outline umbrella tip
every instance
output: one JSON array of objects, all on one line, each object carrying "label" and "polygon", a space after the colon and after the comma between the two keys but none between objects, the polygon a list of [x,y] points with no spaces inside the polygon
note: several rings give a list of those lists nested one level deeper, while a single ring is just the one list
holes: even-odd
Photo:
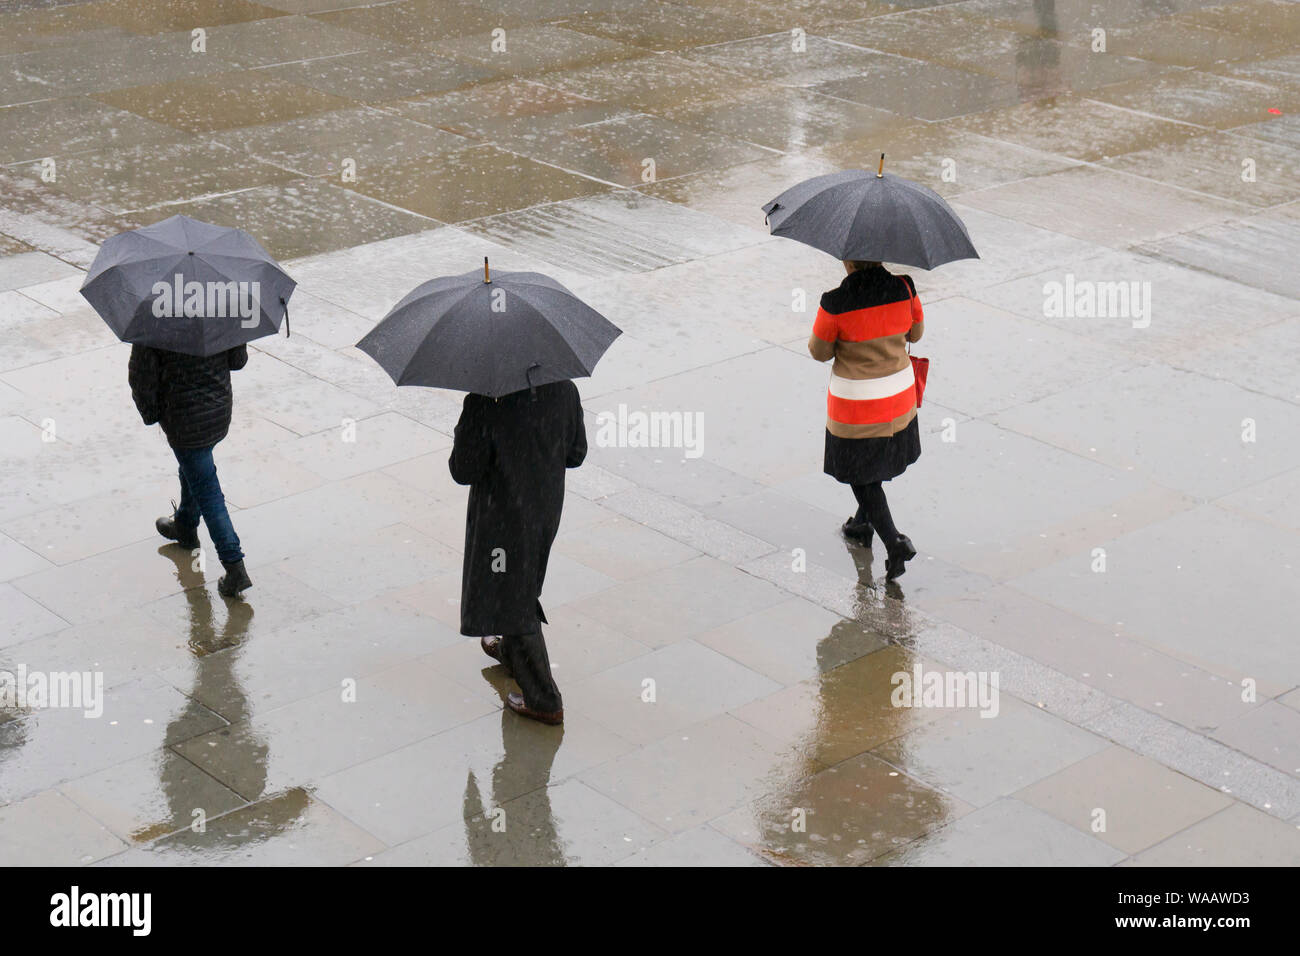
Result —
[{"label": "umbrella tip", "polygon": [[882,151],[880,158],[877,175],[877,178],[883,178],[883,166],[885,155]]},{"label": "umbrella tip", "polygon": [[486,255],[484,258],[484,283],[491,283],[489,268],[489,263],[488,258]]}]

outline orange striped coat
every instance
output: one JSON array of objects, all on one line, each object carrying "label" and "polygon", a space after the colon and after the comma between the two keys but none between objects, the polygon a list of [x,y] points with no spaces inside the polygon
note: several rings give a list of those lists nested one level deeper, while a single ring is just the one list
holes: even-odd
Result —
[{"label": "orange striped coat", "polygon": [[840,438],[871,438],[892,436],[907,427],[916,415],[915,382],[905,343],[919,341],[923,332],[923,312],[911,278],[893,274],[882,267],[869,267],[850,273],[839,287],[822,295],[809,344],[810,353],[819,361],[833,360],[827,403],[827,431]]}]

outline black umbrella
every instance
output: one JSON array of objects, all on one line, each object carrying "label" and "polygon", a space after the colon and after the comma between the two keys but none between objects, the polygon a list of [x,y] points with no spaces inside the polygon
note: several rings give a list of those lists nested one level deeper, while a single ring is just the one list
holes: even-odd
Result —
[{"label": "black umbrella", "polygon": [[491,278],[485,257],[482,274],[477,270],[424,282],[408,294],[357,344],[400,385],[418,385],[454,389],[495,397],[557,381],[589,376],[597,362],[621,331],[552,278],[533,272],[502,272]]},{"label": "black umbrella", "polygon": [[277,333],[282,318],[287,320],[287,303],[296,285],[253,237],[243,231],[176,215],[153,225],[114,236],[103,243],[79,291],[122,341],[200,356],[213,355],[255,339]]},{"label": "black umbrella", "polygon": [[883,153],[880,168],[875,174],[859,169],[815,177],[796,185],[763,206],[772,235],[785,236],[834,255],[841,260],[884,261],[930,269],[950,261],[979,257],[960,218],[938,194],[923,185],[883,172]]}]

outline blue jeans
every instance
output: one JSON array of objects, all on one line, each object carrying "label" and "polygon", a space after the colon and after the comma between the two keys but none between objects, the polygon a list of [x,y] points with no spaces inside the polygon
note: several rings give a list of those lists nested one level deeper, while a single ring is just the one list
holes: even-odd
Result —
[{"label": "blue jeans", "polygon": [[187,449],[173,448],[174,453],[178,461],[181,490],[180,504],[175,513],[177,524],[197,529],[201,515],[215,546],[220,560],[224,563],[234,563],[242,560],[244,556],[228,512],[219,482],[213,457],[213,445],[203,448]]}]

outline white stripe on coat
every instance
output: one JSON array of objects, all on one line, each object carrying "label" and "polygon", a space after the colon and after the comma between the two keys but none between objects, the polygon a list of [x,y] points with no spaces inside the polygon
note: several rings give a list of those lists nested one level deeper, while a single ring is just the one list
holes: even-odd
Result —
[{"label": "white stripe on coat", "polygon": [[879,378],[858,380],[843,378],[832,373],[829,388],[830,394],[838,398],[852,400],[868,400],[888,398],[914,387],[915,381],[911,361],[900,371]]}]

